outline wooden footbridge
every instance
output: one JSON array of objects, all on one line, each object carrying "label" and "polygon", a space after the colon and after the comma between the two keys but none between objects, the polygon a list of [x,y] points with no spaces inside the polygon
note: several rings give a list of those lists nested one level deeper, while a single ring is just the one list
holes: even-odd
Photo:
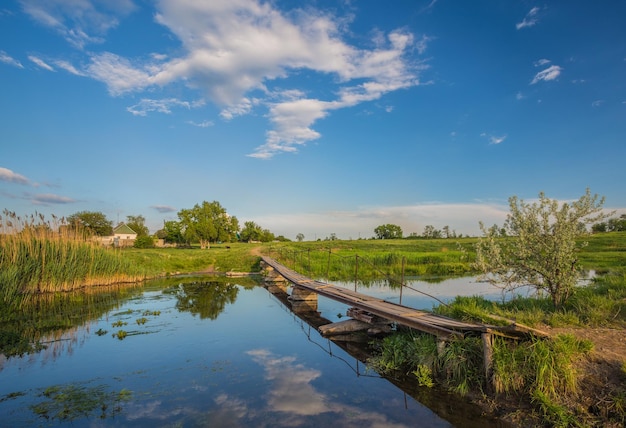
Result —
[{"label": "wooden footbridge", "polygon": [[[345,321],[363,325],[392,323],[434,335],[438,338],[438,353],[445,348],[447,341],[468,335],[482,336],[485,378],[491,380],[491,373],[493,336],[497,335],[513,339],[518,339],[529,336],[546,337],[547,333],[522,325],[510,320],[506,320],[508,325],[500,326],[459,321],[423,310],[419,310],[387,301],[309,278],[290,269],[268,256],[262,256],[262,265],[266,272],[266,283],[288,280],[294,286],[291,293],[292,307],[295,311],[296,303],[314,301],[314,305],[303,305],[308,311],[317,310],[317,296],[320,295],[351,306],[346,315],[354,319]],[[337,323],[328,324],[317,328],[324,335],[329,334]],[[492,319],[505,320],[500,317],[492,315]],[[488,388],[492,387],[489,380]]]},{"label": "wooden footbridge", "polygon": [[348,316],[361,321],[371,323],[378,319],[387,320],[409,328],[434,335],[443,340],[447,340],[456,337],[462,337],[468,334],[481,335],[499,335],[514,338],[531,335],[546,336],[543,332],[510,321],[509,325],[501,326],[464,322],[423,310],[419,310],[387,301],[360,293],[341,287],[311,279],[288,268],[270,257],[262,256],[266,269],[271,269],[295,286],[292,295],[297,299],[304,300],[312,295],[320,295],[340,302],[350,306]]}]

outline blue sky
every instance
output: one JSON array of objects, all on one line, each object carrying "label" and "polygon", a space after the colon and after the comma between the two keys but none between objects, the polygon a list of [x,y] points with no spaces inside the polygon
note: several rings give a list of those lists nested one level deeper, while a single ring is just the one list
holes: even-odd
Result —
[{"label": "blue sky", "polygon": [[507,200],[512,194],[530,202],[542,190],[548,197],[565,201],[579,198],[588,189],[606,197],[605,207],[626,213],[626,24],[626,1],[454,1],[450,0],[370,1],[316,1],[306,2],[239,0],[8,0],[0,9],[0,207],[22,214],[69,215],[83,210],[104,212],[115,224],[130,215],[143,215],[153,233],[181,209],[216,200],[241,222],[251,221],[292,239],[300,232],[308,239],[372,237],[376,226],[389,223],[400,225],[405,235],[423,232],[425,225],[448,226],[460,234],[479,234],[478,222],[502,224],[508,210]]}]

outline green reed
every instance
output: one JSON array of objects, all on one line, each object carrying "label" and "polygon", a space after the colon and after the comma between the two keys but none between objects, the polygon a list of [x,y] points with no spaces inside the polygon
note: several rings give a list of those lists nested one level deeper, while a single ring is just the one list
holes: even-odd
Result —
[{"label": "green reed", "polygon": [[83,231],[68,227],[63,220],[53,217],[53,221],[46,221],[43,215],[37,214],[26,217],[21,217],[5,209],[0,219],[0,297],[6,302],[20,301],[24,296],[70,290],[99,285],[107,285],[140,280],[145,277],[140,269],[126,261],[118,250],[104,248],[98,240]]}]

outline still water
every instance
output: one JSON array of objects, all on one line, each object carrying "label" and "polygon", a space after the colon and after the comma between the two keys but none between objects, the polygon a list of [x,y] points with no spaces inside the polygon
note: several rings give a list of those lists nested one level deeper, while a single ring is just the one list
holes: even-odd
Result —
[{"label": "still water", "polygon": [[[290,310],[288,302],[255,285],[248,280],[204,278],[179,278],[152,282],[143,287],[112,292],[103,296],[64,296],[62,302],[50,300],[34,304],[34,316],[23,313],[17,322],[1,321],[0,335],[40,341],[47,348],[20,356],[0,356],[0,426],[145,427],[175,427],[198,426],[223,427],[414,427],[501,426],[481,417],[479,410],[465,403],[463,399],[446,393],[382,378],[365,366],[360,348],[321,338],[314,324],[341,318],[347,307],[321,297],[312,325]],[[432,308],[432,299],[421,301],[419,293],[406,292],[403,303],[411,306]],[[399,291],[380,285],[365,292],[398,301]],[[445,287],[458,287],[444,283],[433,284],[429,291],[446,300]]]}]

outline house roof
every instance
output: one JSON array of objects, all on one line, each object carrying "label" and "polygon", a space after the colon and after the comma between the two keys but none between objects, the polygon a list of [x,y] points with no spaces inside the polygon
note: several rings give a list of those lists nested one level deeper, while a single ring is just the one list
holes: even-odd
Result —
[{"label": "house roof", "polygon": [[113,229],[114,234],[137,234],[134,230],[127,225],[123,223],[122,223]]}]

